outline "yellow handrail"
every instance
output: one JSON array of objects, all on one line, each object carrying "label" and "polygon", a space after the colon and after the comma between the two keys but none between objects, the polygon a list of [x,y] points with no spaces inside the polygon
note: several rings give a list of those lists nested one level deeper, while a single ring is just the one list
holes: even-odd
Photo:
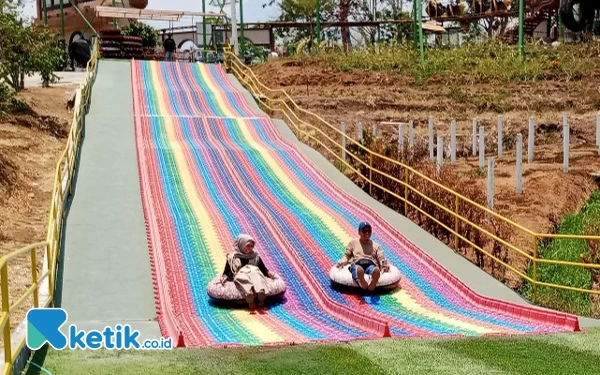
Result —
[{"label": "yellow handrail", "polygon": [[[96,38],[93,47],[91,57],[87,64],[85,81],[77,89],[72,122],[65,149],[61,154],[55,168],[55,175],[48,221],[46,241],[33,244],[11,252],[0,258],[0,288],[2,296],[2,313],[0,317],[0,328],[3,333],[4,357],[4,367],[2,375],[13,375],[13,364],[25,344],[25,336],[19,340],[14,351],[11,343],[12,335],[10,324],[12,313],[26,302],[28,297],[33,296],[33,307],[47,307],[54,304],[54,288],[59,256],[60,233],[63,222],[65,203],[66,197],[71,193],[73,172],[76,164],[77,151],[79,150],[83,120],[88,108],[92,85],[96,75],[99,50],[99,44]],[[9,299],[8,274],[9,262],[15,258],[23,255],[30,252],[31,264],[32,285],[26,291],[12,306]],[[37,259],[36,251],[42,247],[45,251],[47,269],[39,278],[37,274]],[[43,306],[39,306],[39,285],[48,277],[48,297]]]},{"label": "yellow handrail", "polygon": [[[319,115],[299,107],[284,89],[272,89],[261,83],[253,71],[240,61],[227,45],[224,49],[225,65],[251,93],[262,106],[271,114],[279,111],[295,131],[298,139],[309,139],[319,147],[323,148],[341,164],[349,168],[367,182],[372,189],[373,185],[404,202],[405,212],[411,207],[438,224],[454,236],[454,246],[457,251],[459,239],[507,268],[533,285],[533,298],[535,303],[537,285],[592,294],[600,294],[600,290],[591,290],[537,281],[537,271],[538,263],[577,267],[596,270],[600,269],[600,264],[581,263],[546,259],[540,259],[538,252],[538,243],[540,239],[581,239],[600,241],[600,236],[593,236],[537,233],[505,217],[445,186],[432,178],[403,163],[373,151],[321,118]],[[525,251],[472,222],[459,214],[459,206],[470,206],[521,231],[532,239],[532,251]],[[485,235],[532,262],[533,270],[533,278],[475,244],[458,232],[459,222]],[[345,138],[347,142],[367,154],[370,162],[366,162],[349,152],[345,154],[369,170],[369,176],[365,176],[354,168],[336,152],[321,142],[327,140],[342,150],[342,143],[331,138],[322,128],[328,129],[333,133]],[[409,184],[409,176],[417,177],[453,196],[455,201],[454,208],[446,207]],[[454,229],[449,227],[409,200],[409,190],[415,196],[420,197],[455,219]],[[404,170],[404,181],[399,177],[392,176],[374,167],[372,163],[374,156]],[[404,197],[374,182],[372,178],[372,171],[404,187]],[[300,113],[310,117],[310,122],[300,118]]]}]

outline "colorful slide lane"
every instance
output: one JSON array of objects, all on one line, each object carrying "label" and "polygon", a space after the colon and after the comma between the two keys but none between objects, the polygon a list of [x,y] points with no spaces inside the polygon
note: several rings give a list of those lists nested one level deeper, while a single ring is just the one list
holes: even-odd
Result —
[{"label": "colorful slide lane", "polygon": [[[283,139],[270,119],[249,105],[243,94],[233,85],[221,65],[134,61],[131,68],[140,183],[152,265],[159,322],[163,335],[176,337],[184,346],[261,345],[278,343],[344,340],[390,336],[422,337],[433,336],[541,333],[578,330],[578,319],[573,316],[492,299],[476,294],[364,204],[353,198],[332,182],[305,157],[296,146]],[[207,284],[223,271],[226,255],[232,248],[234,238],[243,231],[257,239],[257,247],[267,266],[283,278],[288,286],[284,300],[259,313],[251,313],[246,309],[221,307],[210,301],[206,291]],[[373,239],[381,244],[390,260],[402,273],[401,287],[388,295],[368,296],[342,293],[332,288],[328,276],[329,268],[342,256],[346,243],[357,234],[357,222],[369,220],[374,226]]]}]

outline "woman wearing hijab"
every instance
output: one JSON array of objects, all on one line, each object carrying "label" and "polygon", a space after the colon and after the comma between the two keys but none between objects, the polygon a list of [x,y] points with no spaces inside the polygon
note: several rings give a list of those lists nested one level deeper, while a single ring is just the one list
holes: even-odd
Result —
[{"label": "woman wearing hijab", "polygon": [[258,253],[254,250],[255,242],[253,238],[246,234],[239,234],[235,241],[233,252],[228,254],[224,272],[221,278],[222,285],[227,281],[233,281],[238,289],[245,297],[251,309],[255,309],[255,298],[258,298],[258,305],[263,307],[268,287],[266,277],[275,278],[275,274],[267,269]]}]

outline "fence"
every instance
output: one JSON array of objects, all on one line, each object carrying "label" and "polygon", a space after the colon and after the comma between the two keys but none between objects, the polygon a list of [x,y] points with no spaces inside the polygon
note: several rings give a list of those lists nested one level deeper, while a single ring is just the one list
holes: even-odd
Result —
[{"label": "fence", "polygon": [[[77,89],[72,122],[65,149],[57,162],[49,216],[46,241],[30,245],[10,253],[0,258],[0,276],[2,299],[2,313],[0,317],[0,327],[3,333],[4,357],[2,375],[9,375],[13,373],[13,364],[20,354],[25,344],[25,336],[21,326],[13,331],[10,325],[11,319],[19,309],[23,309],[28,298],[33,297],[33,307],[48,307],[53,305],[54,289],[59,257],[60,243],[60,235],[62,228],[66,199],[72,192],[72,180],[81,141],[82,131],[90,102],[91,88],[96,76],[99,46],[96,39],[90,60],[87,65],[87,71],[84,83]],[[10,305],[9,288],[9,267],[10,261],[27,254],[31,257],[31,276],[32,284],[26,291],[14,304]],[[38,253],[39,249],[45,250],[42,274],[38,275]]]},{"label": "fence", "polygon": [[[515,189],[518,194],[523,194],[522,182],[523,174],[523,134],[516,133],[513,140],[503,132],[503,116],[499,115],[497,124],[495,140],[493,131],[486,134],[486,127],[478,125],[478,120],[474,118],[471,134],[472,156],[479,155],[478,166],[482,172],[485,168],[485,159],[490,150],[485,148],[490,146],[490,140],[492,149],[497,147],[497,153],[488,157],[488,207],[493,209],[494,173],[493,166],[496,161],[503,159],[505,143],[516,145],[515,160],[516,181]],[[456,164],[458,146],[457,142],[457,125],[455,119],[450,122],[450,136],[443,129],[434,129],[434,120],[429,118],[428,138],[429,158],[432,162],[437,155],[437,164],[440,168],[449,153],[450,165]],[[570,147],[570,126],[567,113],[563,113],[562,120],[562,140],[563,172],[569,173]],[[534,161],[535,150],[536,122],[535,117],[531,116],[528,123],[527,142],[527,163],[531,165]],[[398,148],[403,151],[405,139],[405,123],[401,122],[384,121],[379,124],[398,126]],[[595,152],[600,156],[600,112],[596,115]],[[411,120],[408,124],[409,144],[408,150],[414,149],[414,128]],[[357,138],[361,140],[363,136],[363,126],[359,121]],[[372,127],[372,136],[377,137],[377,127],[374,123]],[[450,137],[449,147],[445,147],[445,140]],[[342,133],[345,133],[345,124],[342,124]],[[588,147],[585,151],[591,153],[592,149]],[[463,143],[463,152],[467,150]],[[463,137],[463,142],[468,137]],[[437,152],[434,151],[437,145]]]},{"label": "fence", "polygon": [[[441,227],[453,237],[452,246],[455,251],[459,251],[459,245],[465,244],[496,262],[533,285],[533,299],[535,303],[537,288],[541,286],[583,293],[600,295],[600,291],[538,281],[538,268],[539,264],[582,268],[592,270],[600,270],[600,264],[593,264],[541,258],[539,252],[539,242],[557,239],[600,241],[600,236],[544,234],[532,231],[445,186],[432,178],[403,163],[369,149],[360,142],[342,132],[339,128],[331,125],[316,114],[299,107],[283,89],[272,89],[261,83],[251,69],[244,65],[229,48],[225,48],[225,65],[251,93],[265,111],[272,115],[279,113],[294,130],[298,139],[310,141],[312,147],[318,151],[322,150],[340,166],[344,166],[361,177],[368,186],[369,193],[373,196],[373,188],[378,189],[396,198],[403,206],[403,214],[408,217],[409,209],[416,211]],[[518,232],[527,237],[531,247],[523,249],[460,214],[468,210],[476,211],[485,216],[509,226],[514,232]],[[495,250],[500,246],[532,263],[531,276],[498,257]],[[432,188],[443,192],[447,198],[445,204],[436,200],[419,190],[418,186]],[[396,177],[373,167],[374,162],[381,162],[391,164],[398,173]],[[374,174],[379,180],[386,179],[400,187],[404,194],[394,192],[375,181]],[[464,234],[470,232],[489,239],[489,246],[480,246]],[[451,217],[452,224],[448,225],[440,220],[440,216]],[[348,157],[352,158],[352,162],[366,173],[361,172],[347,161]],[[432,214],[433,210],[429,208],[424,208],[424,205],[434,206],[438,214]],[[357,149],[358,153],[346,152],[349,148]],[[333,139],[329,134],[334,134],[337,139]],[[366,156],[364,160],[358,156]]]}]

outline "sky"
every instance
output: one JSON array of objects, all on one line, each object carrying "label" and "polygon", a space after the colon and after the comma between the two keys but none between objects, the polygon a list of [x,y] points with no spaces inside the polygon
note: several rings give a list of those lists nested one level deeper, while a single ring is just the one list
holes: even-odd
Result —
[{"label": "sky", "polygon": [[[264,8],[261,5],[268,0],[244,0],[244,22],[256,22],[273,20],[278,16],[277,5]],[[202,12],[202,2],[199,0],[149,0],[146,9],[159,10],[182,10]],[[36,5],[35,0],[24,0],[25,6],[23,13],[27,16],[32,17],[36,17]],[[156,28],[164,28],[169,27],[169,22],[144,20],[143,22],[147,23]],[[174,22],[172,26],[183,26],[192,24],[192,19],[187,17],[178,22]],[[217,12],[220,10],[218,6],[209,6],[210,0],[206,0],[206,12]],[[230,13],[230,4],[224,6],[224,11],[229,17]],[[194,19],[194,22],[201,21],[201,19]],[[238,5],[238,19],[239,17],[239,3]]]}]

